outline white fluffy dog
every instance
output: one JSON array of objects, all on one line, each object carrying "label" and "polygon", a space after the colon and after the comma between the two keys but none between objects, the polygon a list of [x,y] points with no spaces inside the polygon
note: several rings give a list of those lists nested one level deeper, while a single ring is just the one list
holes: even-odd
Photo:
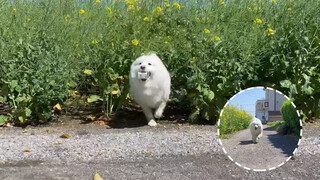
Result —
[{"label": "white fluffy dog", "polygon": [[[171,81],[169,73],[164,65],[160,59],[155,53],[150,55],[145,55],[138,58],[133,62],[131,66],[129,79],[130,81],[130,92],[134,100],[141,106],[148,121],[148,126],[156,126],[157,124],[154,118],[160,118],[162,115],[167,102],[169,98],[170,92]],[[153,110],[156,112],[153,115]]]},{"label": "white fluffy dog", "polygon": [[253,118],[252,122],[250,124],[250,129],[252,137],[253,142],[256,143],[257,140],[262,137],[263,133],[263,126],[261,120],[260,120],[257,118]]}]

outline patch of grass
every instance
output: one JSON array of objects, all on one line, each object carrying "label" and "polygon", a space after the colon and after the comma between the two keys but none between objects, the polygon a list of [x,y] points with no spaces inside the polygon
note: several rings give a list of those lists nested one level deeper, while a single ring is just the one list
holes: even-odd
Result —
[{"label": "patch of grass", "polygon": [[272,122],[268,122],[267,125],[271,126],[275,128],[276,128],[284,124],[284,121],[276,121]]},{"label": "patch of grass", "polygon": [[287,135],[294,134],[298,137],[291,128],[283,121],[279,121],[275,122],[268,122],[267,125],[269,125],[275,128],[278,133],[282,135]]},{"label": "patch of grass", "polygon": [[218,138],[223,139],[229,139],[233,136],[230,134],[222,134],[218,136],[220,137]]}]

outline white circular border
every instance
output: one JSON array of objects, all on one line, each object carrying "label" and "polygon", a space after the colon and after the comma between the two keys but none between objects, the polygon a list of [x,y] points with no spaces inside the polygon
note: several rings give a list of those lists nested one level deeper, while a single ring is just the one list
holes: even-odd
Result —
[{"label": "white circular border", "polygon": [[[223,151],[231,161],[235,163],[237,166],[242,167],[247,170],[252,170],[257,172],[261,172],[270,171],[280,167],[290,160],[292,156],[296,153],[301,141],[302,135],[302,127],[303,129],[302,122],[300,116],[300,114],[297,109],[296,112],[297,112],[299,119],[301,128],[300,131],[300,138],[297,144],[298,147],[293,151],[293,155],[288,157],[285,161],[279,164],[278,166],[272,167],[268,169],[253,169],[246,167],[235,161],[229,156],[227,152],[223,146],[222,143],[221,139],[219,138],[220,132],[219,133],[220,118],[223,112],[225,107],[229,104],[229,101],[233,99],[236,95],[240,94],[245,91],[254,89],[255,88],[263,88],[261,89],[265,88],[261,86],[254,86],[256,87],[251,87],[243,90],[232,96],[224,106],[220,113],[217,126],[217,130],[218,144],[221,145]],[[281,92],[277,90],[272,88],[266,87],[267,89],[272,90],[276,90],[276,92],[282,94],[288,100],[290,100],[286,95]],[[292,102],[290,103],[296,108],[295,104]]]}]

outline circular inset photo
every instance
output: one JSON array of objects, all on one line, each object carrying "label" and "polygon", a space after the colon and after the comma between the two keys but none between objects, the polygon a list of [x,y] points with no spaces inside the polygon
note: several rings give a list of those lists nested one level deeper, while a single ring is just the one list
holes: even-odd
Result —
[{"label": "circular inset photo", "polygon": [[276,169],[292,158],[300,143],[300,139],[302,134],[302,125],[299,114],[293,102],[286,96],[275,89],[263,87],[252,87],[244,90],[238,93],[227,102],[222,111],[218,123],[218,129],[219,143],[222,147],[224,152],[229,156],[227,157],[239,166],[248,170],[259,171],[264,171]]}]

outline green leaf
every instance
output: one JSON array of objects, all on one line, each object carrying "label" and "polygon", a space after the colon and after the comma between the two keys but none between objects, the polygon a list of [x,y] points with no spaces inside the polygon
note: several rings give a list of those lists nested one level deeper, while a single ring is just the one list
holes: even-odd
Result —
[{"label": "green leaf", "polygon": [[203,95],[207,102],[210,102],[214,97],[214,92],[206,88],[207,89],[203,89]]},{"label": "green leaf", "polygon": [[100,100],[102,100],[102,98],[100,96],[96,95],[91,95],[88,99],[87,97],[87,102],[90,103]]},{"label": "green leaf", "polygon": [[284,81],[280,81],[280,85],[283,87],[287,88],[291,88],[290,87],[292,84],[290,80],[282,80]]},{"label": "green leaf", "polygon": [[24,123],[26,119],[22,116],[19,116],[18,118],[21,123]]},{"label": "green leaf", "polygon": [[200,116],[200,112],[201,111],[198,110],[194,111],[194,112],[190,114],[189,119],[190,123],[197,123],[198,119],[199,114]]},{"label": "green leaf", "polygon": [[0,126],[1,126],[5,123],[7,122],[8,118],[7,116],[1,115],[0,116]]},{"label": "green leaf", "polygon": [[9,85],[11,89],[15,89],[18,85],[18,80],[12,80],[9,84]]},{"label": "green leaf", "polygon": [[210,113],[208,109],[205,109],[202,113],[203,118],[209,121],[210,119]]},{"label": "green leaf", "polygon": [[311,95],[312,94],[314,89],[311,87],[307,85],[303,85],[301,90],[303,90],[301,91],[308,95]]},{"label": "green leaf", "polygon": [[298,93],[297,90],[295,83],[294,85],[293,83],[290,87],[290,94],[293,95]]},{"label": "green leaf", "polygon": [[25,108],[25,113],[27,117],[31,116],[32,112],[29,108]]},{"label": "green leaf", "polygon": [[2,102],[2,103],[7,101],[7,97],[0,96],[0,102]]}]

